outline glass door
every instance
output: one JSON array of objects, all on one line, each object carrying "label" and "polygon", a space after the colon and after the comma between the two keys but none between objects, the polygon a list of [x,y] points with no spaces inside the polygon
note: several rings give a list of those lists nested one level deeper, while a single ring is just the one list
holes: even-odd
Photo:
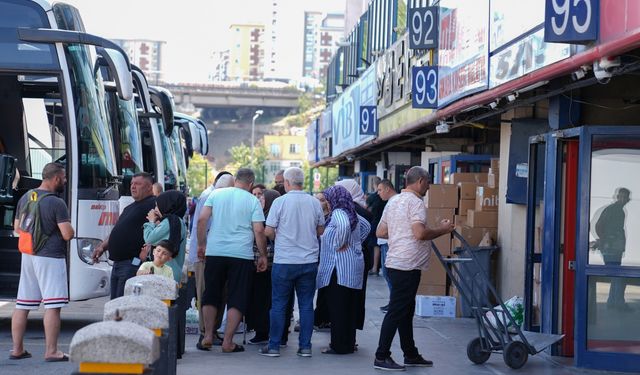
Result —
[{"label": "glass door", "polygon": [[579,206],[578,223],[576,313],[577,317],[576,332],[577,366],[625,371],[637,371],[640,367],[640,280],[640,198],[640,127],[585,127],[581,129],[580,146]]}]

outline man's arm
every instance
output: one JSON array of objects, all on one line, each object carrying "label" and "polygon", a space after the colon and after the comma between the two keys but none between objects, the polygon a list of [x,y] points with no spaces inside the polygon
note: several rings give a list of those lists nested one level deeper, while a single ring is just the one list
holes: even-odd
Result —
[{"label": "man's arm", "polygon": [[204,260],[205,254],[206,241],[207,231],[207,225],[210,218],[212,214],[212,206],[205,206],[201,210],[198,218],[197,225],[197,255],[200,260]]},{"label": "man's arm", "polygon": [[321,236],[324,232],[325,228],[324,225],[318,225],[316,228],[316,230],[317,236]]},{"label": "man's arm", "polygon": [[257,272],[264,272],[267,268],[267,243],[265,233],[265,228],[263,222],[252,222],[252,225],[255,241],[260,255],[257,264]]},{"label": "man's arm", "polygon": [[453,231],[455,227],[449,220],[443,220],[437,228],[430,228],[421,222],[414,222],[411,226],[414,237],[418,240],[432,240],[445,234]]},{"label": "man's arm", "polygon": [[[269,239],[273,241],[275,240],[276,231],[275,228],[274,228],[270,226],[266,226],[266,228],[264,228],[264,235]],[[255,226],[255,223],[254,224]]]},{"label": "man's arm", "polygon": [[382,239],[388,239],[388,226],[386,222],[381,220],[376,229],[376,237]]},{"label": "man's arm", "polygon": [[66,241],[68,241],[73,238],[75,232],[70,222],[63,222],[57,224],[60,231],[62,235],[62,238]]}]

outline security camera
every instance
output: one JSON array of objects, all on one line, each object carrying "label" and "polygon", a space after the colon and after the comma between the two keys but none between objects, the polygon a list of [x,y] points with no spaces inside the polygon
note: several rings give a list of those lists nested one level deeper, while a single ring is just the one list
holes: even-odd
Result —
[{"label": "security camera", "polygon": [[507,98],[509,102],[514,102],[517,98],[519,96],[517,92],[515,92],[513,93],[508,95]]},{"label": "security camera", "polygon": [[613,76],[613,68],[617,67],[621,65],[621,61],[619,57],[603,57],[593,63],[593,67],[594,75],[598,80],[601,80],[609,78]]},{"label": "security camera", "polygon": [[499,103],[499,101],[497,100],[493,102],[491,102],[488,104],[491,109],[493,109],[497,108],[497,107]]},{"label": "security camera", "polygon": [[577,70],[571,74],[571,78],[573,81],[577,81],[585,77],[586,76],[586,72],[582,68]]}]

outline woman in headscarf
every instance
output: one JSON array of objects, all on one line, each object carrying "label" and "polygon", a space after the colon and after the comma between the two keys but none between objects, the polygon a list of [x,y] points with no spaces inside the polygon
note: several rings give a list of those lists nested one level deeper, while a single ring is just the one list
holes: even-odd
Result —
[{"label": "woman in headscarf", "polygon": [[143,225],[143,235],[146,244],[155,245],[162,240],[167,240],[177,249],[179,249],[178,255],[166,263],[172,268],[175,281],[179,283],[181,280],[183,266],[185,257],[186,235],[186,229],[184,218],[187,208],[185,195],[181,192],[174,190],[161,193],[156,199],[156,208],[149,211],[147,216],[148,222]]},{"label": "woman in headscarf", "polygon": [[[268,343],[269,338],[269,332],[270,326],[269,313],[271,306],[271,268],[273,264],[274,249],[272,241],[267,240],[267,251],[268,267],[265,272],[258,272],[254,273],[252,293],[246,318],[248,326],[255,330],[255,336],[247,342],[250,344],[257,345]],[[274,200],[281,195],[276,191],[269,189],[261,189],[260,193],[262,198],[260,201],[263,206],[263,211],[266,219]],[[259,253],[256,245],[254,242],[254,254],[257,261]]]},{"label": "woman in headscarf", "polygon": [[367,220],[356,214],[355,205],[349,193],[343,186],[338,185],[326,189],[323,193],[326,199],[331,213],[325,225],[325,231],[321,238],[321,244],[320,261],[317,278],[317,288],[326,288],[326,295],[331,323],[331,341],[328,348],[321,351],[326,354],[346,354],[353,353],[356,348],[356,332],[358,301],[356,297],[363,284],[364,263],[361,244],[363,239],[367,236],[371,228]]},{"label": "woman in headscarf", "polygon": [[[363,285],[361,290],[356,297],[358,301],[357,329],[362,330],[364,326],[365,316],[366,292],[368,272],[373,266],[374,247],[377,242],[375,235],[376,228],[372,228],[368,236],[365,236],[362,241],[362,250],[364,257],[365,270],[363,274]],[[366,219],[370,226],[373,220],[373,216],[370,211],[365,208],[366,202],[364,198],[364,192],[358,183],[352,179],[346,179],[334,183],[339,186],[343,186],[349,193],[355,205],[354,206],[357,214]]]}]

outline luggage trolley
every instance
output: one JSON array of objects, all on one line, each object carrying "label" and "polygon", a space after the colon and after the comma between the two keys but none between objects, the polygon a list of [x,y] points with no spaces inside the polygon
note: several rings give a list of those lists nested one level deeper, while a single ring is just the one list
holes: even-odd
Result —
[{"label": "luggage trolley", "polygon": [[[477,324],[478,336],[469,342],[467,346],[467,357],[475,364],[485,363],[493,352],[502,352],[505,364],[514,369],[518,369],[525,365],[529,355],[534,355],[562,339],[564,335],[545,334],[521,330],[489,279],[488,273],[481,264],[475,251],[459,233],[453,230],[453,236],[462,242],[462,247],[457,258],[447,258],[443,257],[436,245],[432,242],[432,248],[445,269],[448,275],[462,297],[470,306]],[[489,300],[492,296],[497,302],[498,306],[494,307]],[[481,293],[473,293],[474,287],[480,286]]]}]

